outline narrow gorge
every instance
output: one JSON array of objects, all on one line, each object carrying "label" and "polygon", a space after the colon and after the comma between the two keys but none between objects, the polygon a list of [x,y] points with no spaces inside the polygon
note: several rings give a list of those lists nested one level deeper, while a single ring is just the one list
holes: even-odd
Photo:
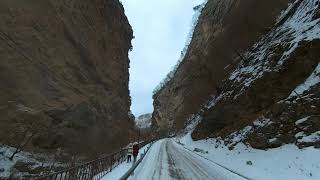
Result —
[{"label": "narrow gorge", "polygon": [[[193,7],[195,22],[177,64],[153,92],[153,113],[148,111],[152,107],[144,104],[151,95],[140,102],[145,109],[135,111],[147,113],[135,117],[132,113],[131,97],[136,98],[129,83],[132,77],[129,55],[133,48],[135,33],[129,22],[126,4],[118,0],[28,0],[1,0],[0,5],[0,162],[0,180],[13,179],[91,179],[118,179],[132,170],[131,179],[263,179],[319,179],[320,117],[320,0],[204,0],[202,4]],[[159,73],[149,69],[144,72],[146,78],[136,83],[147,91],[140,94],[146,96],[153,80],[150,73]],[[148,42],[163,44],[155,32],[153,37],[142,44],[149,46]],[[160,28],[165,22],[153,21],[143,24]],[[171,21],[166,33],[179,34]],[[141,57],[150,60],[150,52],[139,52]],[[151,15],[149,8],[149,14],[139,13],[140,17]],[[168,57],[171,46],[165,48]],[[136,11],[143,7],[133,6]],[[131,155],[134,159],[131,165]]]}]

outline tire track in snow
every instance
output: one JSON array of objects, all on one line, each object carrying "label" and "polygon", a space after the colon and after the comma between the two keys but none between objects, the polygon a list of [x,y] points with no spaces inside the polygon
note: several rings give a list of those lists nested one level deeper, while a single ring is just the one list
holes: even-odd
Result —
[{"label": "tire track in snow", "polygon": [[181,150],[173,145],[172,141],[170,141],[169,144],[170,150],[171,151],[167,152],[174,156],[173,157],[175,160],[175,162],[179,163],[177,167],[173,167],[181,169],[182,174],[182,179],[210,179],[212,180],[216,178],[212,177],[206,172],[204,167],[203,167],[193,159],[188,158],[189,155],[185,152]]},{"label": "tire track in snow", "polygon": [[180,179],[178,180],[182,179],[182,174],[181,170],[176,168],[176,164],[174,158],[172,157],[172,153],[169,153],[169,150],[168,143],[166,143],[166,150],[168,154],[169,171],[170,177],[171,177],[175,179]]},{"label": "tire track in snow", "polygon": [[[156,168],[154,170],[153,174],[152,179],[160,179],[162,172],[162,168],[163,170],[162,164],[164,163],[163,160],[163,149],[165,145],[163,144],[167,142],[166,141],[162,143],[161,143],[159,155],[158,155]],[[157,177],[159,178],[156,178]]]},{"label": "tire track in snow", "polygon": [[188,179],[195,180],[233,180],[244,179],[239,176],[228,171],[220,167],[205,159],[199,157],[176,144],[170,139],[162,139],[155,143],[152,148],[148,153],[146,157],[138,167],[134,175],[128,179],[147,180],[188,180]]}]

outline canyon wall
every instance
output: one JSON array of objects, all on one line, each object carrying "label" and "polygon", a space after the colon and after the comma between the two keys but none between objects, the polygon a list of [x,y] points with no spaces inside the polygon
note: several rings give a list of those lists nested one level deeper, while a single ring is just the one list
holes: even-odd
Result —
[{"label": "canyon wall", "polygon": [[59,149],[72,154],[81,154],[87,156],[94,156],[116,150],[127,143],[130,132],[134,127],[134,121],[129,116],[131,102],[128,88],[129,74],[128,70],[129,66],[128,52],[131,48],[131,41],[133,33],[119,1],[115,0],[96,0],[92,1],[80,0],[32,0],[28,1],[12,0],[1,0],[0,5],[0,80],[1,84],[0,95],[0,143],[16,147],[28,140],[24,150],[36,152],[54,152]]},{"label": "canyon wall", "polygon": [[176,132],[190,125],[196,125],[192,135],[195,140],[220,136],[231,149],[238,142],[244,142],[249,144],[253,147],[262,149],[278,147],[284,144],[293,143],[302,148],[308,146],[320,147],[319,133],[320,101],[319,89],[320,85],[320,43],[320,17],[319,0],[273,1],[227,1],[209,0],[202,12],[186,55],[173,77],[154,97],[153,129],[159,133]]},{"label": "canyon wall", "polygon": [[204,102],[208,100],[213,95],[219,94],[221,90],[221,82],[227,75],[235,64],[239,62],[243,53],[251,46],[264,34],[271,28],[276,18],[287,5],[287,0],[278,1],[274,0],[270,1],[265,0],[261,1],[247,0],[242,1],[238,0],[209,0],[202,11],[194,31],[191,43],[182,62],[179,66],[173,78],[161,89],[154,95],[154,106],[155,110],[153,114],[154,129],[160,130],[169,129],[182,129],[188,117],[199,110]]}]

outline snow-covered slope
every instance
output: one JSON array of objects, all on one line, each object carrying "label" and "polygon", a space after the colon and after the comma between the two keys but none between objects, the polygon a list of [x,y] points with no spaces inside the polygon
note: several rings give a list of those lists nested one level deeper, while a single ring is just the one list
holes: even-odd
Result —
[{"label": "snow-covered slope", "polygon": [[[237,85],[242,86],[240,93],[254,81],[254,80],[262,78],[267,72],[279,71],[283,67],[286,60],[289,60],[295,50],[300,46],[303,41],[311,42],[312,40],[320,38],[320,19],[315,15],[319,10],[319,0],[297,0],[289,6],[287,10],[282,13],[272,31],[271,31],[258,42],[245,54],[245,58],[231,75],[228,79],[238,82]],[[238,92],[232,95],[238,96]]]},{"label": "snow-covered slope", "polygon": [[15,178],[19,179],[21,176],[26,177],[31,177],[38,176],[42,174],[49,173],[60,170],[67,167],[67,164],[64,164],[57,162],[54,155],[42,154],[33,154],[23,151],[15,155],[12,161],[8,158],[15,152],[15,148],[0,144],[0,179]]},{"label": "snow-covered slope", "polygon": [[185,53],[183,53],[183,59],[175,71],[169,74],[169,81],[153,95],[154,103],[153,121],[155,129],[159,131],[166,132],[164,129],[181,129],[189,116],[196,112],[200,109],[202,104],[212,96],[216,96],[220,94],[223,79],[228,78],[230,71],[232,71],[236,63],[239,63],[239,54],[242,54],[255,44],[260,38],[270,30],[282,10],[286,9],[288,5],[287,0],[276,1],[264,0],[256,1],[258,0],[208,0],[202,10],[192,35],[192,39]]},{"label": "snow-covered slope", "polygon": [[[299,146],[300,148],[309,146],[320,147],[320,138],[319,134],[320,126],[320,75],[319,71],[320,65],[320,17],[319,0],[295,0],[287,9],[281,13],[276,22],[269,32],[264,35],[233,64],[228,65],[231,67],[234,66],[234,70],[230,74],[228,78],[221,82],[220,93],[214,96],[205,104],[200,112],[202,121],[192,135],[195,139],[200,139],[208,137],[221,137],[232,144],[234,144],[233,137],[234,133],[238,134],[245,130],[245,133],[240,141],[247,142],[253,147],[262,149],[279,147],[284,144],[289,144],[293,143]],[[300,120],[308,117],[307,120],[300,123],[296,123]],[[263,124],[257,125],[256,122],[268,122]]]},{"label": "snow-covered slope", "polygon": [[230,150],[221,139],[211,139],[196,141],[191,140],[190,132],[186,135],[175,140],[179,141],[184,147],[193,151],[197,148],[197,154],[223,166],[227,167],[232,170],[251,179],[264,180],[297,180],[320,179],[320,154],[319,149],[315,149],[314,147],[310,147],[303,149],[299,149],[294,145],[285,145],[274,149],[266,150],[258,150],[244,144],[240,143],[235,146],[233,150]]},{"label": "snow-covered slope", "polygon": [[143,129],[150,128],[151,126],[151,122],[152,114],[148,113],[146,114],[144,114],[137,117],[135,121],[136,122],[136,126],[139,128]]}]

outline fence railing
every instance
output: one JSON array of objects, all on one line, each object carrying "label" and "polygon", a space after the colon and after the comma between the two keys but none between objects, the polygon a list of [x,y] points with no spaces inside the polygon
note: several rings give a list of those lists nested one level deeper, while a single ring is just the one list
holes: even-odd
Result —
[{"label": "fence railing", "polygon": [[153,143],[154,142],[150,142],[149,146],[148,146],[146,151],[145,151],[137,162],[133,164],[133,166],[118,180],[126,180],[130,177],[129,176],[133,174],[135,170],[141,162],[146,155],[147,153],[150,149]]},{"label": "fence railing", "polygon": [[[125,149],[121,149],[120,151],[107,155],[101,158],[96,159],[70,168],[57,172],[47,175],[39,177],[36,179],[43,180],[99,180],[105,175],[113,170],[113,169],[126,160],[127,151],[126,147]],[[141,147],[151,142],[152,141],[146,141],[139,143],[140,148]]]}]

